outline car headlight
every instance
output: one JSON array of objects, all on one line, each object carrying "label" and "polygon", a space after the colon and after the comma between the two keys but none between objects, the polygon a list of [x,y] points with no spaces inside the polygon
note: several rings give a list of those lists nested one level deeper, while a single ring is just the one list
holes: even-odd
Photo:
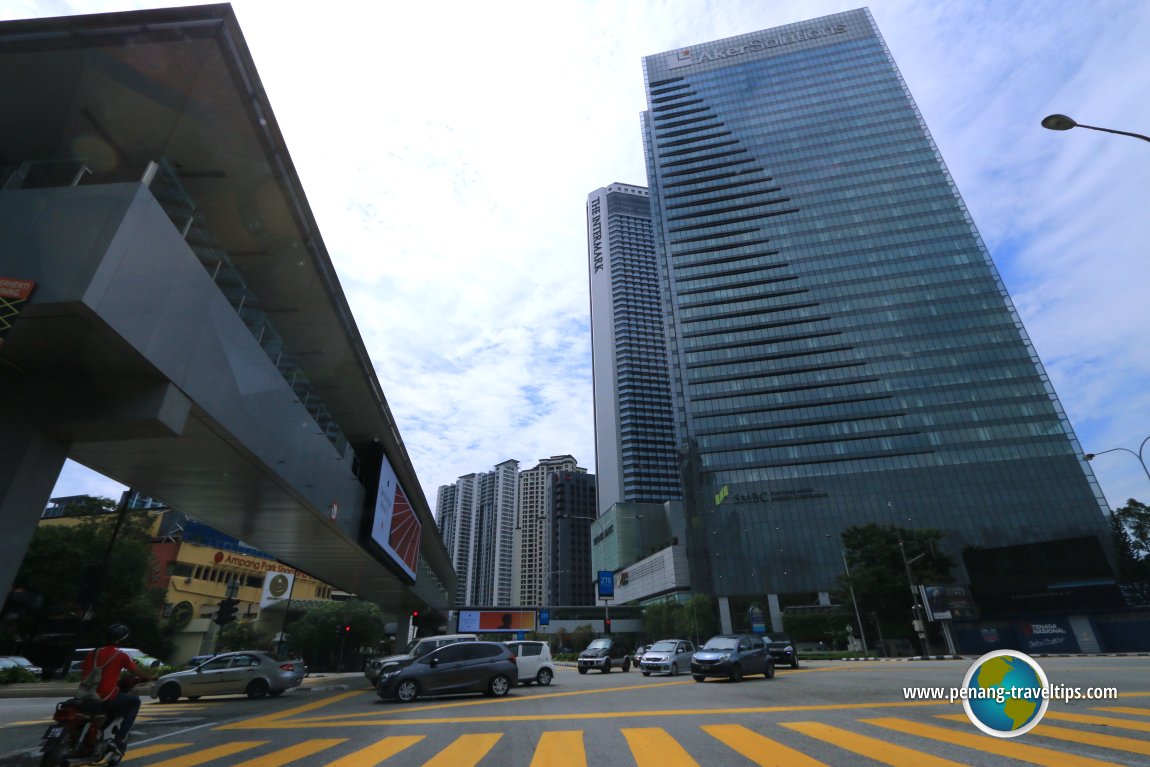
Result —
[{"label": "car headlight", "polygon": [[731,653],[725,653],[718,659],[721,661],[726,661],[730,660],[731,656]]},{"label": "car headlight", "polygon": [[790,644],[784,648],[784,652],[791,653],[793,652],[793,648]]}]

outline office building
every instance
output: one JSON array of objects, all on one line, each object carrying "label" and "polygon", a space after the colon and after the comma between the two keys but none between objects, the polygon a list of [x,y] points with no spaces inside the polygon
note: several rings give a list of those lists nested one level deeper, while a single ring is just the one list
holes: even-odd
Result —
[{"label": "office building", "polygon": [[475,605],[510,606],[513,602],[515,524],[517,519],[518,461],[506,460],[487,472],[469,474],[459,478],[454,485],[440,486],[437,493],[436,521],[439,531],[453,563],[458,581],[456,606]]},{"label": "office building", "polygon": [[596,476],[585,472],[563,471],[551,473],[546,493],[547,523],[549,537],[545,559],[547,570],[547,605],[595,605],[595,577],[591,563],[591,524],[596,520]]},{"label": "office building", "polygon": [[543,605],[548,587],[549,571],[546,564],[547,545],[550,535],[547,520],[547,494],[551,475],[558,472],[571,473],[585,473],[586,469],[578,466],[577,460],[572,455],[560,455],[540,460],[536,466],[519,473],[518,512],[519,516],[515,531],[514,552],[515,589],[513,593],[513,604],[523,606]]},{"label": "office building", "polygon": [[616,183],[592,192],[587,199],[588,263],[590,284],[596,456],[599,514],[618,502],[660,502],[681,497],[674,433],[662,313],[647,188]]},{"label": "office building", "polygon": [[[825,602],[843,571],[840,532],[870,522],[946,531],[946,551],[960,562],[955,575],[984,596],[1004,587],[1047,594],[1046,609],[1079,610],[1091,588],[1056,590],[1052,583],[1104,584],[1109,573],[1105,502],[1064,412],[973,221],[868,10],[862,9],[645,57],[647,109],[642,115],[655,249],[659,263],[676,437],[682,456],[688,555],[692,587],[724,600],[767,596],[774,627],[785,604]],[[985,554],[1007,546],[1028,546],[1043,567],[1012,579],[993,576],[1011,569],[1011,557]],[[1047,557],[1069,540],[1080,557]]]}]

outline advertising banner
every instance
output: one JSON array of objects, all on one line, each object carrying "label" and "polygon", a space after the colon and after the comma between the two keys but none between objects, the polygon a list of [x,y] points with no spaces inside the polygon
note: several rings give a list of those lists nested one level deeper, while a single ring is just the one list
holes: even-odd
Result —
[{"label": "advertising banner", "polygon": [[403,489],[400,485],[391,465],[385,455],[382,460],[379,484],[370,537],[396,565],[414,582],[418,565],[422,526]]},{"label": "advertising banner", "polygon": [[530,610],[492,608],[481,610],[463,610],[459,612],[458,629],[459,633],[514,633],[524,631],[534,631],[536,627],[536,611]]},{"label": "advertising banner", "polygon": [[614,582],[613,571],[605,570],[598,571],[598,595],[599,599],[614,599]]},{"label": "advertising banner", "polygon": [[919,591],[927,612],[927,617],[929,621],[952,620],[972,620],[976,618],[973,600],[968,587],[963,585],[919,585]]},{"label": "advertising banner", "polygon": [[35,281],[0,276],[0,343],[7,332],[11,327],[22,306],[32,293],[36,285]]}]

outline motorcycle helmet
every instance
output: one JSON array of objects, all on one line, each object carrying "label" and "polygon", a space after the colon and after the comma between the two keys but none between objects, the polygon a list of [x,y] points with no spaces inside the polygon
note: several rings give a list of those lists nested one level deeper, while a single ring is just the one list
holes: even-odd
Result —
[{"label": "motorcycle helmet", "polygon": [[127,638],[129,634],[128,628],[122,624],[117,623],[109,626],[105,631],[106,641],[110,644],[118,644]]}]

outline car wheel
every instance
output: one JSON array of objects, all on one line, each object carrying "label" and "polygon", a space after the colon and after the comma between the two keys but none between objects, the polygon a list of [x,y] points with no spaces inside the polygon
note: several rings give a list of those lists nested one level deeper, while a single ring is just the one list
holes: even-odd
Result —
[{"label": "car wheel", "polygon": [[491,696],[500,697],[507,695],[511,687],[510,678],[503,674],[498,674],[489,681],[488,692]]},{"label": "car wheel", "polygon": [[621,670],[625,673],[629,672],[630,668],[630,657],[624,659]]},{"label": "car wheel", "polygon": [[553,678],[553,674],[551,670],[547,668],[543,668],[538,673],[536,680],[539,685],[546,686],[551,684]]},{"label": "car wheel", "polygon": [[587,668],[583,666],[579,666],[581,667],[578,667],[578,673],[582,675],[587,673]]},{"label": "car wheel", "polygon": [[268,683],[262,679],[254,679],[246,687],[245,692],[249,699],[261,699],[267,696],[269,691]]},{"label": "car wheel", "polygon": [[650,676],[650,672],[648,671],[641,671],[641,672],[644,677],[648,677]]},{"label": "car wheel", "polygon": [[738,664],[733,664],[729,677],[730,681],[736,683],[741,681],[743,677],[742,667]]},{"label": "car wheel", "polygon": [[602,668],[602,673],[606,674],[610,673],[611,669],[611,665],[610,660],[607,660],[604,665],[603,670]]},{"label": "car wheel", "polygon": [[282,690],[269,690],[268,694],[271,697],[279,697],[286,691]]},{"label": "car wheel", "polygon": [[678,676],[679,672],[679,667],[678,669],[677,663],[673,663],[670,670],[670,676]]},{"label": "car wheel", "polygon": [[178,701],[180,694],[180,690],[179,685],[173,682],[170,682],[163,685],[159,691],[157,696],[159,701],[166,704]]},{"label": "car wheel", "polygon": [[415,701],[419,697],[420,691],[419,686],[416,681],[408,679],[400,682],[396,689],[396,697],[401,702],[407,703]]},{"label": "car wheel", "polygon": [[768,661],[764,674],[764,678],[769,679],[774,678],[775,674],[775,666],[773,661]]},{"label": "car wheel", "polygon": [[799,669],[799,661],[797,656],[793,656],[791,662],[791,669]]},{"label": "car wheel", "polygon": [[705,676],[700,674],[692,674],[694,681],[698,682],[702,682],[705,680]]}]

